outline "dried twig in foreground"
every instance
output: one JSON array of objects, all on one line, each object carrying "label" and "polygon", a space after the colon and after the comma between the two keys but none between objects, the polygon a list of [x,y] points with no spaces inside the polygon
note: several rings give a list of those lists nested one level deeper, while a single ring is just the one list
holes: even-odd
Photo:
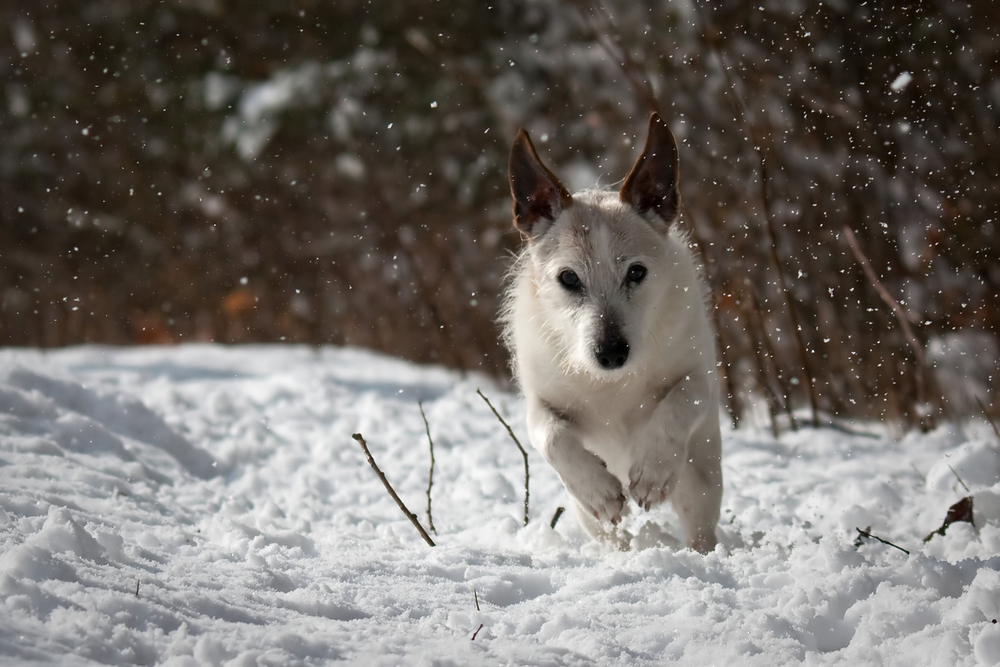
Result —
[{"label": "dried twig in foreground", "polygon": [[435,462],[433,444],[429,428],[429,424],[423,409],[421,401],[417,403],[425,425],[425,428],[428,439],[430,451],[430,464],[428,478],[428,484],[426,493],[427,497],[427,512],[429,527],[430,531],[437,533],[433,523],[431,508],[431,491],[433,483],[433,478]]},{"label": "dried twig in foreground", "polygon": [[869,526],[864,530],[857,528],[859,535],[855,542],[855,547],[860,547],[863,543],[862,538],[867,538],[874,539],[884,544],[895,548],[903,552],[908,555],[910,555],[910,551],[882,538],[872,534]]},{"label": "dried twig in foreground", "polygon": [[561,516],[566,509],[560,505],[556,510],[551,520],[550,524],[550,528],[554,529]]},{"label": "dried twig in foreground", "polygon": [[351,436],[360,444],[370,465],[382,482],[390,495],[402,511],[412,523],[429,546],[433,547],[436,546],[434,542],[423,528],[416,517],[406,507],[394,490],[384,474],[377,465],[367,446],[363,437],[360,433],[356,433]]},{"label": "dried twig in foreground", "polygon": [[528,525],[529,517],[529,473],[528,456],[527,452],[521,444],[511,428],[494,407],[486,396],[477,388],[477,392],[490,408],[494,414],[507,430],[510,436],[520,451],[524,459],[525,477],[524,523],[525,526]]},{"label": "dried twig in foreground", "polygon": [[470,641],[474,641],[479,632],[484,626],[482,623],[472,636]]}]

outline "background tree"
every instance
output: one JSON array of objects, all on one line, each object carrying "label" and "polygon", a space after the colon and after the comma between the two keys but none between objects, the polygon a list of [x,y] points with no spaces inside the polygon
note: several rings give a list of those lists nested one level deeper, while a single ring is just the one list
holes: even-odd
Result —
[{"label": "background tree", "polygon": [[[236,3],[220,0],[105,0],[0,6],[10,36],[0,44],[0,344],[52,346],[84,342],[289,341],[369,346],[412,359],[504,375],[507,363],[493,324],[509,252],[517,247],[503,172],[515,128],[524,125],[571,189],[620,180],[638,152],[649,106],[657,103],[680,140],[685,223],[698,243],[714,293],[730,405],[738,416],[753,404],[769,406],[772,415],[808,406],[811,383],[820,411],[927,425],[937,416],[965,414],[995,399],[1000,241],[997,220],[1000,17],[990,3],[919,2],[903,8],[838,3],[572,2],[537,0],[496,3],[315,1]],[[854,231],[879,280],[905,311],[935,372],[920,398],[914,349],[847,244],[844,225]],[[633,86],[636,73],[650,83],[652,103]],[[612,45],[617,41],[634,62],[623,70]]]}]

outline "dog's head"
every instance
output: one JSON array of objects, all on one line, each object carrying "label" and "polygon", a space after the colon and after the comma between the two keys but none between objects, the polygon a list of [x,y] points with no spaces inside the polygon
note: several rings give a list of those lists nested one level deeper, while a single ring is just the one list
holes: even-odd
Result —
[{"label": "dog's head", "polygon": [[651,115],[646,145],[619,192],[586,191],[571,195],[552,172],[541,162],[525,130],[519,131],[510,155],[509,178],[514,204],[514,225],[525,238],[534,290],[546,314],[545,333],[557,342],[565,363],[574,371],[583,371],[595,376],[613,378],[642,366],[647,339],[654,334],[651,326],[675,279],[667,235],[678,214],[679,198],[677,189],[678,157],[674,138],[659,115]]}]

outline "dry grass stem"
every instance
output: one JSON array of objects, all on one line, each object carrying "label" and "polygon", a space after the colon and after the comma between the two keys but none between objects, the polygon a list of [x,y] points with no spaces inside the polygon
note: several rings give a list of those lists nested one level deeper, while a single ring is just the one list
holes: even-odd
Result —
[{"label": "dry grass stem", "polygon": [[429,528],[436,536],[437,532],[434,526],[432,517],[431,494],[435,462],[433,442],[429,428],[429,424],[423,409],[421,401],[417,403],[424,422],[430,450],[430,463],[428,477],[428,484],[426,492],[427,500],[427,512]]},{"label": "dry grass stem", "polygon": [[524,526],[528,525],[529,519],[529,470],[528,455],[526,450],[521,444],[511,428],[495,408],[486,396],[477,388],[477,393],[486,403],[494,414],[503,425],[522,454],[524,462],[525,477],[524,522]]}]

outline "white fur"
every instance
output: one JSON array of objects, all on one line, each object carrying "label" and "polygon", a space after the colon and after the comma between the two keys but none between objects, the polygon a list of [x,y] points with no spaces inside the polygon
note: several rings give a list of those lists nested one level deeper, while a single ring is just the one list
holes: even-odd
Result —
[{"label": "white fur", "polygon": [[[681,521],[689,547],[703,551],[714,549],[722,492],[719,398],[713,332],[707,316],[705,289],[685,235],[674,226],[641,216],[615,192],[587,191],[575,194],[570,205],[530,240],[512,270],[502,318],[505,340],[513,355],[515,375],[526,397],[528,429],[532,444],[554,468],[574,500],[584,527],[595,537],[623,541],[615,526],[628,510],[628,497],[647,510],[669,497]],[[593,350],[611,321],[630,346],[623,367],[607,371],[598,363]],[[557,278],[566,269],[576,273],[584,287],[580,293],[569,292]],[[638,262],[649,272],[639,285],[627,284],[626,271]]]}]

